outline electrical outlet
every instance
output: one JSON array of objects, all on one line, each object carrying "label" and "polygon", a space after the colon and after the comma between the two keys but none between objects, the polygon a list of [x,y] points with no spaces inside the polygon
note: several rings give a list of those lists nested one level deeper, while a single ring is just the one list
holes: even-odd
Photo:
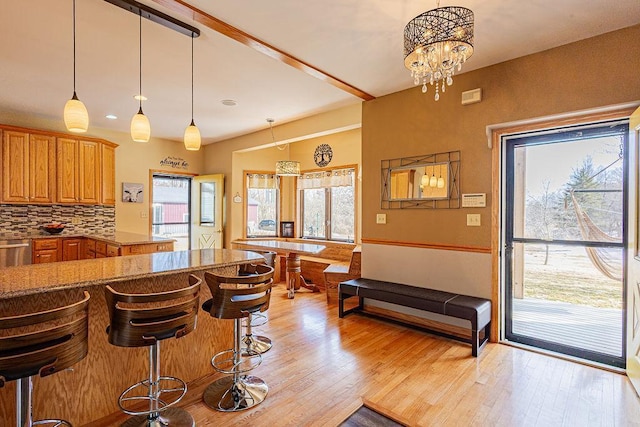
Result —
[{"label": "electrical outlet", "polygon": [[71,220],[71,224],[76,225],[81,224],[82,222],[81,218],[75,217],[74,216]]},{"label": "electrical outlet", "polygon": [[386,224],[386,214],[377,214],[376,217],[376,223],[379,224]]},{"label": "electrical outlet", "polygon": [[148,218],[148,213],[145,211],[140,211],[140,218]]},{"label": "electrical outlet", "polygon": [[481,224],[481,215],[479,214],[467,214],[467,226],[480,226]]}]

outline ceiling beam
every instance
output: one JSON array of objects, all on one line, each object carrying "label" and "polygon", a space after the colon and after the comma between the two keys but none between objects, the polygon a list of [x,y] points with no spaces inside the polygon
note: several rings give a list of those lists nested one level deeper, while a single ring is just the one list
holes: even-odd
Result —
[{"label": "ceiling beam", "polygon": [[167,8],[187,18],[204,25],[209,28],[217,32],[233,39],[261,53],[271,57],[298,70],[332,85],[365,101],[375,99],[375,97],[285,52],[245,32],[198,9],[182,0],[153,0],[154,2]]}]

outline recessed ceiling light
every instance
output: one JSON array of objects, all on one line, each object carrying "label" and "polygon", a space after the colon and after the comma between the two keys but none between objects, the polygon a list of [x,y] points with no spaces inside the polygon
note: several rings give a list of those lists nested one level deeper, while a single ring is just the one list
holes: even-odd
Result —
[{"label": "recessed ceiling light", "polygon": [[146,101],[147,99],[148,98],[143,95],[134,95],[134,99],[135,99],[139,101]]},{"label": "recessed ceiling light", "polygon": [[224,99],[226,100],[222,100],[221,103],[226,106],[236,106],[237,104],[238,103],[234,100],[230,99]]},{"label": "recessed ceiling light", "polygon": [[112,120],[116,120],[117,118],[117,116],[112,114],[109,114],[105,116],[107,119]]}]

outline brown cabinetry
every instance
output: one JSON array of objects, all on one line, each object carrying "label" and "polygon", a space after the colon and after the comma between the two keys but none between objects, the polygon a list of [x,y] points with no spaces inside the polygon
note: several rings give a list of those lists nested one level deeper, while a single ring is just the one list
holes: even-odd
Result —
[{"label": "brown cabinetry", "polygon": [[115,149],[117,145],[101,139],[88,138],[84,139],[76,139],[73,135],[0,125],[1,143],[0,154],[2,169],[0,173],[0,202],[6,203],[59,204],[98,204],[115,205]]},{"label": "brown cabinetry", "polygon": [[101,145],[102,175],[101,185],[102,191],[101,200],[103,205],[115,205],[116,200],[115,189],[115,147],[103,144]]},{"label": "brown cabinetry", "polygon": [[164,242],[162,243],[139,244],[133,245],[126,245],[121,247],[121,255],[133,255],[173,251],[173,242]]},{"label": "brown cabinetry", "polygon": [[60,253],[60,239],[56,238],[49,238],[47,239],[37,239],[33,241],[33,251],[32,260],[33,264],[56,262],[61,260]]},{"label": "brown cabinetry", "polygon": [[55,137],[51,136],[11,130],[3,130],[2,138],[2,201],[6,203],[53,203],[55,199]]},{"label": "brown cabinetry", "polygon": [[78,260],[83,259],[83,255],[82,246],[83,239],[79,238],[74,238],[70,239],[62,239],[62,260],[65,261]]},{"label": "brown cabinetry", "polygon": [[57,147],[58,185],[59,190],[58,202],[63,203],[97,204],[101,202],[102,190],[100,180],[102,168],[99,142],[58,138]]},{"label": "brown cabinetry", "polygon": [[96,258],[96,241],[92,239],[86,239],[84,247],[85,247],[84,254],[84,258],[87,259],[91,259]]}]

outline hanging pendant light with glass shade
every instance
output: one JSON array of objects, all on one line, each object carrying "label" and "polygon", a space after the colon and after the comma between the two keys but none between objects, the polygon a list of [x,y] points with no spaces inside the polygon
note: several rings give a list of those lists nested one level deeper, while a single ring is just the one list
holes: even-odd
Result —
[{"label": "hanging pendant light with glass shade", "polygon": [[435,188],[437,185],[437,177],[436,179],[435,174],[433,171],[431,178],[430,176],[429,185],[430,187]]},{"label": "hanging pendant light with glass shade", "polygon": [[438,179],[437,180],[437,188],[444,188],[445,184],[444,180],[442,176],[442,165],[440,165],[439,168],[440,175]]},{"label": "hanging pendant light with glass shade", "polygon": [[150,127],[150,123],[148,119],[144,114],[142,108],[142,14],[140,11],[139,16],[139,72],[139,109],[138,113],[134,115],[131,121],[131,135],[134,142],[149,142],[151,130]]},{"label": "hanging pendant light with glass shade", "polygon": [[[300,176],[300,164],[298,161],[286,160],[281,160],[276,162],[276,176]],[[288,146],[282,146],[278,145],[275,139],[273,131],[273,125],[274,119],[270,118],[266,119],[269,124],[273,143],[275,147],[279,150],[284,150]]]},{"label": "hanging pendant light with glass shade", "polygon": [[192,32],[191,39],[191,124],[185,129],[184,138],[184,144],[186,149],[192,151],[198,151],[201,146],[201,135],[197,126],[195,125],[193,116],[194,106],[194,40],[195,36]]},{"label": "hanging pendant light with glass shade", "polygon": [[73,0],[73,95],[71,99],[66,102],[64,109],[63,115],[66,128],[71,132],[79,133],[83,133],[87,131],[89,123],[89,118],[87,110],[84,104],[77,98],[76,89],[76,2]]}]

